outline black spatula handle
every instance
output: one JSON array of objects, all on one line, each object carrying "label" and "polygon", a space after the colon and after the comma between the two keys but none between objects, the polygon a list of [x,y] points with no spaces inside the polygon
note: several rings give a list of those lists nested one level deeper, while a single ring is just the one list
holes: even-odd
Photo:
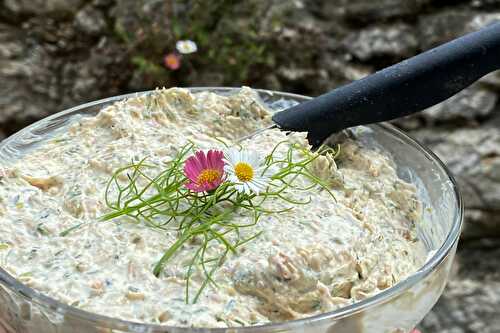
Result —
[{"label": "black spatula handle", "polygon": [[443,101],[457,93],[488,73],[500,68],[500,23],[496,23],[488,27],[457,39],[373,74],[367,77],[339,88],[274,115],[273,120],[281,129],[295,131],[307,131],[309,142],[316,146],[331,134],[349,127],[391,120],[417,112]]}]

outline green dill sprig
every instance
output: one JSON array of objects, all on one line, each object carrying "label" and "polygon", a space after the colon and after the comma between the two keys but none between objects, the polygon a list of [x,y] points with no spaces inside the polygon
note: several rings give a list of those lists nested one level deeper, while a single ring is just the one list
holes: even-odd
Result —
[{"label": "green dill sprig", "polygon": [[[316,187],[326,191],[335,199],[334,195],[325,183],[311,172],[311,165],[320,155],[329,154],[334,158],[337,153],[332,148],[322,147],[314,153],[303,146],[282,141],[265,157],[263,173],[271,174],[267,189],[258,194],[241,193],[235,189],[234,183],[226,181],[211,192],[193,192],[184,186],[188,180],[183,169],[186,159],[196,151],[193,142],[181,147],[174,158],[161,167],[147,163],[146,159],[128,165],[116,170],[107,184],[105,191],[105,201],[110,211],[99,219],[104,222],[123,217],[135,223],[140,223],[163,232],[176,233],[176,240],[164,252],[152,269],[155,276],[159,277],[170,260],[187,244],[192,247],[192,255],[186,268],[185,298],[187,303],[191,302],[195,303],[208,285],[217,286],[213,276],[216,271],[224,262],[228,255],[237,253],[238,248],[259,237],[262,231],[251,233],[243,231],[258,224],[262,217],[289,211],[298,205],[307,205],[312,198],[302,201],[293,198],[292,193],[298,191],[308,191]],[[202,273],[201,285],[191,298],[191,283],[197,270]],[[265,208],[270,198],[282,202],[283,208],[277,209]],[[276,153],[281,145],[289,145],[284,155]],[[214,255],[212,249],[215,243],[223,249]],[[79,226],[61,233],[66,235]],[[248,218],[234,219],[237,214]]]}]

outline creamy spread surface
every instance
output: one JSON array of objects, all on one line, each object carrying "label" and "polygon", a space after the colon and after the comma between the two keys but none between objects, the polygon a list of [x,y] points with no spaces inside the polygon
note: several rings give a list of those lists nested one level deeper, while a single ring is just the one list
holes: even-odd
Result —
[{"label": "creamy spread surface", "polygon": [[[426,252],[416,233],[421,207],[415,187],[398,178],[395,164],[388,156],[353,139],[340,142],[340,155],[334,159],[321,155],[311,166],[311,170],[328,185],[336,200],[327,191],[315,186],[306,191],[288,191],[296,201],[311,201],[306,205],[297,205],[290,211],[263,215],[255,226],[243,230],[249,235],[261,232],[260,236],[245,244],[234,254],[227,255],[196,303],[186,302],[186,268],[197,244],[185,243],[157,278],[153,273],[153,267],[178,237],[177,231],[160,231],[123,217],[102,223],[98,218],[110,210],[104,201],[104,193],[109,179],[119,167],[144,159],[159,169],[176,155],[180,147],[191,141],[199,149],[222,149],[222,142],[232,142],[270,123],[270,113],[250,88],[243,88],[236,95],[222,96],[206,92],[193,94],[184,89],[174,88],[118,102],[101,110],[96,116],[75,119],[66,130],[10,165],[0,165],[0,266],[25,284],[51,297],[84,310],[125,320],[175,326],[216,327],[247,326],[302,318],[334,310],[374,295],[408,277],[425,262]],[[307,148],[306,135],[299,133],[288,135],[276,128],[239,143],[243,147],[267,155],[280,141],[286,141],[274,154],[286,154],[287,145],[298,143]],[[190,290],[196,290],[205,281],[202,270],[199,266],[190,278]],[[224,249],[219,243],[213,241],[206,251],[215,255]],[[281,209],[284,203],[270,200],[267,207]],[[242,213],[233,218],[241,220],[253,218]]]}]

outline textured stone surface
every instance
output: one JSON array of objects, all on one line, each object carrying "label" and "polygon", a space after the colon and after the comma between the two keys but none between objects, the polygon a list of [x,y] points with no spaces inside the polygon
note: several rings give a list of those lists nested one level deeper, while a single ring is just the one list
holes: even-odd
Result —
[{"label": "textured stone surface", "polygon": [[323,5],[322,9],[325,16],[335,14],[351,20],[365,23],[375,21],[390,19],[398,17],[406,17],[419,12],[424,6],[433,0],[406,0],[403,5],[400,0],[381,0],[377,1],[355,0],[335,0],[333,1],[322,1]]},{"label": "textured stone surface", "polygon": [[500,1],[498,0],[471,0],[470,5],[473,7],[485,9],[490,9],[497,10],[499,5],[500,5]]},{"label": "textured stone surface", "polygon": [[500,301],[500,255],[500,239],[485,239],[467,245],[459,254],[456,273],[451,279],[444,295],[439,301],[433,312],[427,316],[422,324],[423,332],[456,333],[466,333],[471,332],[494,333],[500,332],[500,318],[498,308]]},{"label": "textured stone surface", "polygon": [[404,58],[414,55],[418,47],[418,41],[411,26],[404,24],[398,24],[387,26],[377,26],[350,34],[344,41],[347,50],[359,59],[363,61],[378,57],[389,57],[393,59]]},{"label": "textured stone surface", "polygon": [[459,121],[470,121],[483,119],[491,115],[497,103],[498,98],[498,94],[490,89],[486,89],[482,84],[476,84],[459,93],[446,101],[428,109],[421,114],[428,122],[430,124],[442,122]]},{"label": "textured stone surface", "polygon": [[500,133],[495,119],[481,127],[471,128],[430,128],[414,131],[414,136],[427,145],[443,160],[453,173],[459,185],[467,210],[468,223],[464,226],[463,237],[467,238],[500,235],[500,166]]},{"label": "textured stone surface", "polygon": [[[2,0],[0,7],[0,139],[45,116],[71,106],[108,96],[162,86],[226,85],[231,86],[249,85],[256,87],[316,95],[351,81],[359,79],[379,69],[500,19],[500,0],[382,0],[378,1],[352,0],[240,1],[215,0],[210,2],[191,0]],[[457,275],[434,310],[424,322],[424,332],[470,333],[500,332],[498,318],[498,276],[491,272],[498,266],[500,230],[500,74],[496,72],[447,101],[422,113],[396,122],[436,152],[455,174],[466,204],[466,219]],[[172,71],[163,67],[163,56],[174,51],[177,39],[192,39],[198,44],[198,52],[182,56],[180,70]],[[496,240],[484,241],[485,236]]]},{"label": "textured stone surface", "polygon": [[419,19],[418,27],[420,35],[420,44],[423,49],[427,49],[438,45],[466,33],[474,31],[482,27],[492,23],[500,19],[500,13],[489,13],[479,12],[468,8],[461,10],[452,9],[448,11],[442,11],[434,14],[423,16]]},{"label": "textured stone surface", "polygon": [[486,85],[490,86],[490,87],[498,92],[500,91],[500,74],[498,71],[489,74],[482,78],[481,81],[482,82]]},{"label": "textured stone surface", "polygon": [[76,9],[80,7],[84,1],[82,0],[4,0],[4,5],[6,9],[11,11],[15,14],[34,15],[44,15],[49,14],[70,15],[74,13]]},{"label": "textured stone surface", "polygon": [[91,35],[97,35],[103,32],[106,27],[106,22],[103,13],[97,9],[96,9],[91,6],[87,6],[78,12],[75,18],[75,23],[79,31],[86,34]]},{"label": "textured stone surface", "polygon": [[[105,30],[104,15],[90,6],[81,9],[73,20],[62,19],[58,20],[35,16],[28,18],[19,26],[0,24],[0,87],[2,91],[0,102],[2,109],[0,113],[0,126],[8,135],[35,120],[79,103],[119,93],[120,87],[130,75],[124,68],[129,63],[123,52],[124,48],[113,39],[103,34],[99,37],[94,35]],[[62,9],[56,6],[56,1],[50,8]]]}]

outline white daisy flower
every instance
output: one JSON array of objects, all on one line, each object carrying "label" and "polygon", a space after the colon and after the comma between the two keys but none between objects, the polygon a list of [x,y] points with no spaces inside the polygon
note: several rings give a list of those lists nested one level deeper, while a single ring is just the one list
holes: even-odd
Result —
[{"label": "white daisy flower", "polygon": [[180,40],[176,42],[176,48],[180,54],[189,54],[193,53],[197,51],[197,45],[194,41],[188,40]]},{"label": "white daisy flower", "polygon": [[238,150],[234,148],[230,148],[224,152],[225,160],[226,164],[224,169],[228,176],[228,181],[235,183],[235,188],[240,192],[249,194],[253,191],[256,195],[265,190],[269,182],[269,177],[264,174],[265,167],[264,162],[260,157],[256,151]]}]

